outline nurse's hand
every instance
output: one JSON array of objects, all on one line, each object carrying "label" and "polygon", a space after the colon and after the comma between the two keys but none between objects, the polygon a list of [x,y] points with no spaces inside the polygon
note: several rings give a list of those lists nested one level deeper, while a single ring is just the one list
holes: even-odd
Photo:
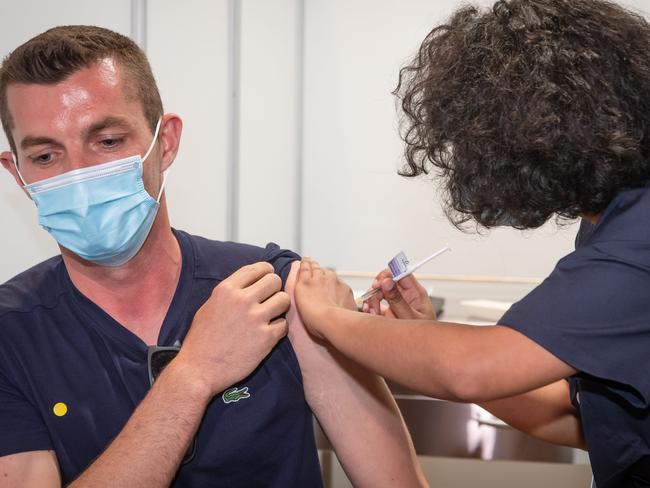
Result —
[{"label": "nurse's hand", "polygon": [[294,295],[297,308],[304,324],[310,333],[320,338],[323,336],[319,331],[319,326],[329,320],[328,311],[334,308],[345,308],[351,310],[356,310],[356,304],[351,289],[337,277],[336,273],[328,269],[323,268],[314,260],[304,257],[301,262],[299,273],[296,282]]},{"label": "nurse's hand", "polygon": [[[374,295],[363,304],[362,310],[367,313],[376,314],[403,319],[418,319],[435,320],[436,316],[433,306],[425,289],[412,274],[395,283],[392,279],[391,270],[385,269],[377,275],[372,285],[373,288],[381,288],[381,292]],[[382,299],[387,300],[389,307],[383,307],[380,303]]]}]

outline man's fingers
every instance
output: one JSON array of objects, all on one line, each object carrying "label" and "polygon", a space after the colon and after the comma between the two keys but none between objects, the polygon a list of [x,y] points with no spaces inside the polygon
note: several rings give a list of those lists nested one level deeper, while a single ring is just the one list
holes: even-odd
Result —
[{"label": "man's fingers", "polygon": [[263,302],[274,294],[282,289],[282,281],[278,274],[270,273],[263,276],[255,282],[251,284],[248,288],[254,299],[259,303]]},{"label": "man's fingers", "polygon": [[245,288],[256,282],[265,275],[274,272],[274,268],[270,263],[262,261],[248,265],[242,267],[229,276],[225,281],[238,288]]},{"label": "man's fingers", "polygon": [[291,304],[291,300],[289,296],[285,291],[276,293],[261,304],[261,310],[267,320],[277,317],[287,312]]},{"label": "man's fingers", "polygon": [[269,325],[269,329],[273,338],[276,343],[286,335],[288,331],[288,325],[286,319],[282,318],[279,318],[272,321]]}]

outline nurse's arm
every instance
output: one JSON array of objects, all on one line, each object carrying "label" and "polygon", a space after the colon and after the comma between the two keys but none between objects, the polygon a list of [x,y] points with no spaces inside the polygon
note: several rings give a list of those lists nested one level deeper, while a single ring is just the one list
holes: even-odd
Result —
[{"label": "nurse's arm", "polygon": [[339,281],[335,273],[320,266],[307,258],[303,258],[296,284],[295,297],[299,312],[307,330],[318,337],[324,339],[346,356],[378,374],[410,388],[437,398],[461,402],[478,403],[514,396],[548,385],[578,373],[575,369],[521,333],[505,326],[472,326],[425,319],[401,319],[362,313],[342,307],[340,303],[351,298],[351,289]]},{"label": "nurse's arm", "polygon": [[[513,427],[539,439],[557,444],[584,449],[586,445],[578,412],[571,402],[568,381],[560,380],[543,387],[512,397],[486,402],[480,405]],[[388,303],[390,309],[382,314],[398,318],[415,318],[437,320],[426,290],[412,275],[405,278],[395,285],[390,279],[391,275],[389,270],[384,270],[376,277],[376,283],[381,285],[382,293],[372,299],[365,309],[381,314],[379,299],[384,298]]]},{"label": "nurse's arm", "polygon": [[[332,444],[344,469],[354,486],[391,487],[418,487],[427,485],[420,469],[412,443],[404,422],[392,396],[384,381],[325,345],[307,333],[293,304],[288,313],[289,337],[298,358],[302,374],[306,400]],[[286,290],[292,297],[298,265],[296,261],[287,281]]]},{"label": "nurse's arm", "polygon": [[504,326],[478,327],[433,321],[401,320],[354,312],[333,307],[322,322],[322,332],[326,340],[348,357],[381,375],[415,390],[437,398],[461,402],[482,404],[506,422],[531,435],[552,442],[581,448],[585,446],[576,412],[570,404],[564,380],[578,371],[520,333]]},{"label": "nurse's arm", "polygon": [[570,401],[569,385],[567,381],[561,380],[551,384],[517,396],[482,403],[481,406],[511,426],[541,440],[557,444],[586,450],[586,445],[578,412]]},{"label": "nurse's arm", "polygon": [[478,403],[518,395],[547,385],[575,374],[576,370],[524,335],[506,326],[474,326],[425,320],[401,320],[355,312],[332,306],[324,312],[319,329],[324,338],[342,353],[377,373],[413,389],[437,398],[462,402]]},{"label": "nurse's arm", "polygon": [[54,451],[41,450],[17,453],[0,457],[0,486],[7,487],[40,488],[61,488],[61,483],[58,462]]}]

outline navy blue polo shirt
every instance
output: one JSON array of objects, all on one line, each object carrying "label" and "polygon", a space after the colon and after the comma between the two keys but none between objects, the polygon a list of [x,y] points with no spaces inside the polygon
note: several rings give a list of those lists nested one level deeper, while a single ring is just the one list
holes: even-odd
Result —
[{"label": "navy blue polo shirt", "polygon": [[[100,454],[120,431],[149,388],[147,365],[147,345],[79,292],[72,283],[60,256],[41,263],[0,286],[0,456],[32,450],[55,450],[59,462],[64,484],[74,479]],[[181,467],[172,487],[253,487],[322,486],[312,424],[312,414],[305,400],[300,369],[289,340],[285,337],[250,376],[235,386],[247,389],[249,395],[235,400],[218,395],[209,405],[197,434],[196,454],[191,462]],[[263,248],[234,243],[213,241],[174,231],[182,252],[182,269],[177,289],[160,331],[158,345],[170,346],[183,341],[196,311],[209,296],[216,284],[244,265],[259,261],[269,261],[285,281],[292,263],[298,256],[273,244]]]},{"label": "navy blue polo shirt", "polygon": [[[616,196],[593,227],[584,225],[576,244],[576,250],[559,261],[551,275],[528,295],[512,307],[498,322],[521,332],[580,372],[569,380],[577,402],[596,483],[599,488],[630,486],[648,486],[650,480],[643,480],[635,470],[650,454],[650,187],[623,191]],[[639,484],[631,484],[634,476]]]}]

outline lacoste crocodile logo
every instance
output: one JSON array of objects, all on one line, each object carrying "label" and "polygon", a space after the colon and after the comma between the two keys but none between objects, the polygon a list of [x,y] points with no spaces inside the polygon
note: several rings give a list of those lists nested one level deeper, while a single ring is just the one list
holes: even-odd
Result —
[{"label": "lacoste crocodile logo", "polygon": [[227,390],[222,394],[222,399],[225,404],[233,402],[237,402],[240,400],[245,399],[250,397],[250,394],[248,392],[248,387],[244,387],[240,388],[235,387]]}]

